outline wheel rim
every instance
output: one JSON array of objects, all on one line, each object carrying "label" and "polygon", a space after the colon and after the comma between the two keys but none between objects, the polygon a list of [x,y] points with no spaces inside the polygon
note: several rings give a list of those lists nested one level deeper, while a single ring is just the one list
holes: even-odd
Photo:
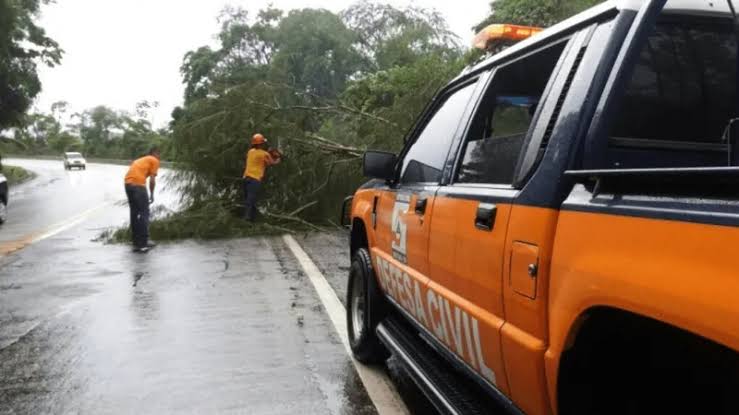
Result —
[{"label": "wheel rim", "polygon": [[363,281],[356,279],[352,288],[352,299],[351,303],[352,317],[352,330],[354,339],[360,339],[364,331],[365,300],[364,286]]},{"label": "wheel rim", "polygon": [[0,223],[4,222],[6,220],[7,216],[7,209],[5,203],[0,201]]}]

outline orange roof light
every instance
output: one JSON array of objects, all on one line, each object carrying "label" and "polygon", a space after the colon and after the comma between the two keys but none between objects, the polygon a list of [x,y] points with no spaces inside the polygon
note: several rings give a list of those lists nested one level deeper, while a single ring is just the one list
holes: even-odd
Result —
[{"label": "orange roof light", "polygon": [[542,31],[543,28],[505,24],[493,24],[488,26],[478,33],[474,39],[473,44],[474,47],[480,49],[487,50],[492,42],[499,41],[520,41],[528,38]]}]

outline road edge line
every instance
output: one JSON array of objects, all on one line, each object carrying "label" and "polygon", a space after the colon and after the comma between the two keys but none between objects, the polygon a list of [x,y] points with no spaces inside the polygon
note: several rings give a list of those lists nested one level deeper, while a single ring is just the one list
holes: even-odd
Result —
[{"label": "road edge line", "polygon": [[112,206],[112,202],[107,202],[84,211],[72,217],[48,226],[43,230],[23,236],[18,239],[0,242],[0,258],[8,256],[42,240],[52,237],[73,227],[83,222],[87,219],[91,217],[99,211],[107,207]]},{"label": "road edge line", "polygon": [[46,231],[36,235],[30,240],[29,244],[32,244],[56,235],[69,229],[83,222],[101,210],[112,205],[112,202],[107,202],[84,211],[64,221],[59,222],[48,227]]},{"label": "road edge line", "polygon": [[392,382],[385,372],[377,368],[367,366],[357,361],[352,355],[349,343],[345,321],[346,315],[346,310],[335,292],[319,269],[300,245],[291,235],[283,235],[283,240],[295,257],[308,277],[320,299],[333,325],[369,396],[379,414],[411,414]]}]

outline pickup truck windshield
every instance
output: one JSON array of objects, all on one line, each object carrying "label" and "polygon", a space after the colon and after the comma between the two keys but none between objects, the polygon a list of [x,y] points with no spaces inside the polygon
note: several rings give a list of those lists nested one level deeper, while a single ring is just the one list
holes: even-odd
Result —
[{"label": "pickup truck windshield", "polygon": [[615,168],[726,166],[728,146],[723,137],[724,130],[731,119],[737,117],[737,41],[730,18],[712,18],[693,16],[666,15],[661,18],[644,46],[620,107],[620,111],[613,123],[609,142],[608,167]]}]

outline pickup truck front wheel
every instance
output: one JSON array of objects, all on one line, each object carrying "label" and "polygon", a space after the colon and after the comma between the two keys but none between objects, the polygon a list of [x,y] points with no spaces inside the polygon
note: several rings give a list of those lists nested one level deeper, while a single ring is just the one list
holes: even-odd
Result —
[{"label": "pickup truck front wheel", "polygon": [[347,312],[347,328],[350,347],[356,359],[363,363],[368,364],[384,362],[391,354],[380,341],[375,331],[377,326],[386,314],[386,306],[385,301],[377,285],[369,253],[365,248],[359,248],[353,258],[348,281],[346,306]]},{"label": "pickup truck front wheel", "polygon": [[5,202],[4,201],[0,199],[0,224],[3,224],[7,219],[7,206]]}]

